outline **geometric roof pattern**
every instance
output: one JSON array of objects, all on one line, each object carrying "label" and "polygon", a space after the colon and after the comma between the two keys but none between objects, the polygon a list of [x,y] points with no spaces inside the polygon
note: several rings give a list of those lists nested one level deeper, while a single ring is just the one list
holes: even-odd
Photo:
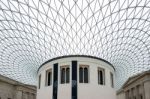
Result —
[{"label": "geometric roof pattern", "polygon": [[22,82],[28,84],[36,84],[37,82],[36,77],[37,71],[40,65],[44,62],[55,57],[66,55],[90,55],[102,58],[112,63],[115,68],[116,82],[115,84],[117,89],[121,87],[121,86],[126,80],[129,77],[140,72],[145,71],[150,69],[150,0],[0,0],[0,74]]}]

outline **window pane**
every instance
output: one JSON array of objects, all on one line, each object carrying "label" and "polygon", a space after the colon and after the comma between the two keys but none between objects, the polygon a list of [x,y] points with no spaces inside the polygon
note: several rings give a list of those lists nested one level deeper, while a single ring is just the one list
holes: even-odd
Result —
[{"label": "window pane", "polygon": [[66,83],[69,83],[70,73],[70,69],[68,68],[66,68]]},{"label": "window pane", "polygon": [[102,70],[98,71],[100,72],[100,84],[103,85],[103,71]]},{"label": "window pane", "polygon": [[84,83],[88,83],[88,68],[85,67],[84,70]]},{"label": "window pane", "polygon": [[100,84],[100,71],[98,69],[98,84]]},{"label": "window pane", "polygon": [[48,72],[48,80],[47,78],[48,82],[47,81],[48,84],[46,85],[50,86],[51,84],[51,72]]},{"label": "window pane", "polygon": [[52,71],[50,69],[46,71],[46,80],[45,84],[46,86],[50,86],[52,82]]},{"label": "window pane", "polygon": [[114,87],[113,75],[114,74],[110,73],[111,79],[111,86]]},{"label": "window pane", "polygon": [[81,66],[79,69],[79,82],[82,83],[83,83],[83,68]]},{"label": "window pane", "polygon": [[39,88],[40,90],[41,80],[41,75],[39,75]]},{"label": "window pane", "polygon": [[62,68],[61,71],[61,84],[65,83],[65,68]]}]

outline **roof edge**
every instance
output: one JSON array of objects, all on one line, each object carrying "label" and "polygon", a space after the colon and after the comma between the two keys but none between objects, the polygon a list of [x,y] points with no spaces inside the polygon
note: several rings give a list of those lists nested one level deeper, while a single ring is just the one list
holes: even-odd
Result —
[{"label": "roof edge", "polygon": [[109,62],[104,59],[93,56],[89,55],[66,55],[62,56],[59,56],[48,60],[42,64],[40,66],[40,68],[39,66],[37,73],[41,67],[46,64],[52,61],[63,58],[74,57],[83,57],[95,59],[100,60],[107,63],[107,64],[111,65],[111,66],[114,70],[115,72],[115,69],[113,65]]}]

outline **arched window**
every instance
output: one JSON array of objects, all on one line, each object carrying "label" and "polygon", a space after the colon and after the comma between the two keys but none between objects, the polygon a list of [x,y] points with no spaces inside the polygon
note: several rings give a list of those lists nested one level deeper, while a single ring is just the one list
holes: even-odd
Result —
[{"label": "arched window", "polygon": [[65,68],[61,68],[61,84],[65,83]]},{"label": "arched window", "polygon": [[88,83],[89,79],[88,66],[86,65],[80,65],[79,70],[79,82],[82,83]]},{"label": "arched window", "polygon": [[61,66],[61,84],[68,83],[69,83],[70,79],[70,70],[69,66]]},{"label": "arched window", "polygon": [[83,83],[83,67],[80,67],[79,70],[79,82],[82,83]]},{"label": "arched window", "polygon": [[39,90],[41,86],[41,75],[39,75],[39,79],[37,80],[39,80],[38,85]]},{"label": "arched window", "polygon": [[114,85],[114,80],[113,73],[110,73],[111,86],[113,89]]},{"label": "arched window", "polygon": [[105,70],[102,68],[98,68],[98,84],[103,85],[105,84]]},{"label": "arched window", "polygon": [[50,69],[46,71],[46,86],[50,86],[52,83],[52,70]]},{"label": "arched window", "polygon": [[66,83],[69,83],[70,75],[70,68],[68,68],[70,67],[66,68]]},{"label": "arched window", "polygon": [[84,83],[88,83],[88,68],[86,66],[84,69]]}]

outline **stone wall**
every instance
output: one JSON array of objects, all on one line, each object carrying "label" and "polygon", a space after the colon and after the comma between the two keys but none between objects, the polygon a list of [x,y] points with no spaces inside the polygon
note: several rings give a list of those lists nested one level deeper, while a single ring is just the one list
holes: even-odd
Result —
[{"label": "stone wall", "polygon": [[125,94],[124,90],[119,90],[117,93],[117,99],[125,99]]},{"label": "stone wall", "polygon": [[0,76],[0,99],[36,99],[36,88],[35,86],[27,85],[23,84],[8,78],[1,75]]},{"label": "stone wall", "polygon": [[6,99],[11,98],[9,99],[14,99],[14,98],[15,90],[14,92],[15,88],[13,85],[12,85],[8,83],[2,82],[0,80],[0,99]]},{"label": "stone wall", "polygon": [[118,91],[117,94],[117,99],[150,99],[150,71],[146,71],[142,73],[129,78],[125,84],[123,86],[121,90],[122,90],[122,92]]}]

